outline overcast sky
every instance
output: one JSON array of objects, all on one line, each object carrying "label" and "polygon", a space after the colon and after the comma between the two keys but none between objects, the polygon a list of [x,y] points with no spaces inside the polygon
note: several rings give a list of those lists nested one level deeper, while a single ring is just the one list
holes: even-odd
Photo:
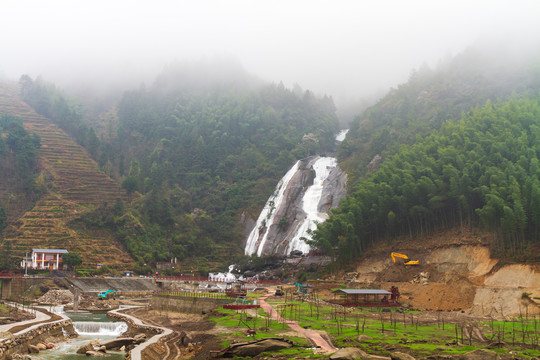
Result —
[{"label": "overcast sky", "polygon": [[238,59],[248,71],[266,80],[277,82],[282,81],[288,86],[297,83],[318,93],[327,93],[337,99],[358,98],[406,81],[410,71],[425,62],[433,67],[441,58],[461,52],[465,47],[486,36],[506,36],[517,34],[540,37],[540,0],[455,0],[449,1],[427,0],[283,0],[195,0],[191,1],[169,0],[136,1],[132,0],[0,0],[0,73],[14,79],[25,73],[64,85],[81,77],[106,82],[115,74],[122,76],[136,74],[147,83],[172,60],[195,60],[207,57],[232,57]]}]

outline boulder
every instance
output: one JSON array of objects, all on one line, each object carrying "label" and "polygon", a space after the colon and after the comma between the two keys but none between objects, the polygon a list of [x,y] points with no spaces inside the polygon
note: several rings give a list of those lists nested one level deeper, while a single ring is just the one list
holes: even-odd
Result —
[{"label": "boulder", "polygon": [[350,348],[343,348],[334,353],[330,356],[330,360],[351,360],[360,359],[365,360],[370,359],[370,356],[366,353],[360,349],[352,347],[348,347]]},{"label": "boulder", "polygon": [[192,341],[190,337],[183,331],[181,331],[180,334],[179,339],[179,343],[183,345],[185,347],[187,347],[190,342]]},{"label": "boulder", "polygon": [[496,352],[488,350],[482,349],[478,349],[461,355],[459,357],[460,360],[499,360],[500,358],[498,354]]},{"label": "boulder", "polygon": [[373,338],[367,335],[359,335],[357,338],[358,341],[360,341],[373,340]]},{"label": "boulder", "polygon": [[86,354],[87,356],[102,357],[106,357],[111,355],[102,352],[96,351],[87,351]]},{"label": "boulder", "polygon": [[103,343],[107,350],[118,350],[123,346],[129,347],[131,345],[135,343],[135,342],[134,338],[118,338]]},{"label": "boulder", "polygon": [[390,354],[391,359],[394,360],[415,360],[415,358],[410,355],[406,353],[398,352],[394,352]]},{"label": "boulder", "polygon": [[440,347],[436,347],[435,350],[436,351],[442,352],[443,351],[448,351],[452,350],[448,348],[443,346],[438,346]]},{"label": "boulder", "polygon": [[93,351],[95,347],[99,347],[101,345],[101,341],[98,339],[90,341],[88,344],[87,344],[79,348],[76,352],[76,353],[81,354],[86,354],[87,351]]},{"label": "boulder", "polygon": [[426,357],[426,360],[452,360],[453,358],[453,356],[452,355],[440,354],[436,354],[434,355],[430,355]]},{"label": "boulder", "polygon": [[39,353],[40,351],[38,347],[34,345],[28,345],[28,353],[32,354],[33,353]]},{"label": "boulder", "polygon": [[94,347],[91,342],[87,344],[80,347],[76,352],[78,354],[85,354],[89,351],[93,351],[94,349]]},{"label": "boulder", "polygon": [[47,349],[47,345],[43,343],[39,343],[35,345],[37,346],[36,347],[41,351],[41,350],[45,350]]},{"label": "boulder", "polygon": [[263,352],[279,350],[289,348],[293,346],[290,343],[283,340],[273,339],[264,339],[254,343],[243,344],[239,344],[231,349],[233,356],[246,356],[253,357]]},{"label": "boulder", "polygon": [[134,341],[138,343],[142,343],[142,342],[146,341],[147,335],[143,333],[139,333],[133,337]]}]

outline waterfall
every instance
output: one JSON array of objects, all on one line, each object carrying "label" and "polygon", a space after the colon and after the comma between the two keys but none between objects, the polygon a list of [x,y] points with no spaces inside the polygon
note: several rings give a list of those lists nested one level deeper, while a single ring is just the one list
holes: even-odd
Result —
[{"label": "waterfall", "polygon": [[[255,253],[260,257],[268,236],[268,230],[273,222],[276,213],[274,210],[280,207],[284,197],[283,196],[289,182],[298,169],[299,162],[298,160],[295,164],[285,175],[279,182],[273,195],[269,199],[265,205],[258,219],[254,228],[251,232],[246,243],[245,252],[246,255],[251,255]],[[266,228],[262,239],[259,241],[260,232]]]},{"label": "waterfall", "polygon": [[349,131],[349,129],[343,129],[337,134],[335,139],[337,143],[338,142],[342,142],[345,138],[347,134]]},{"label": "waterfall", "polygon": [[83,321],[76,321],[72,323],[76,332],[80,335],[105,335],[118,336],[128,330],[128,325],[124,322],[105,322]]},{"label": "waterfall", "polygon": [[[292,250],[299,250],[304,253],[308,252],[310,248],[303,239],[311,239],[310,230],[314,230],[318,223],[324,222],[327,218],[326,211],[335,206],[346,193],[346,175],[337,166],[337,160],[332,157],[321,157],[317,156],[298,161],[294,165],[279,182],[274,193],[270,196],[247,239],[245,249],[245,255],[276,253],[288,255]],[[336,143],[344,140],[348,130],[341,130],[336,137]]]},{"label": "waterfall", "polygon": [[305,191],[302,201],[302,208],[306,215],[305,219],[301,223],[296,233],[289,243],[287,250],[287,254],[294,250],[298,250],[304,253],[309,252],[310,246],[301,238],[311,239],[311,235],[307,231],[316,229],[317,224],[325,221],[327,217],[326,213],[320,213],[318,208],[322,195],[324,182],[328,177],[331,170],[337,166],[337,160],[332,157],[321,157],[314,163],[313,168],[315,171],[315,178],[313,184]]},{"label": "waterfall", "polygon": [[229,266],[228,271],[227,273],[209,273],[208,280],[210,281],[231,282],[235,282],[237,279],[235,275],[231,272],[234,270],[235,265],[234,264]]}]

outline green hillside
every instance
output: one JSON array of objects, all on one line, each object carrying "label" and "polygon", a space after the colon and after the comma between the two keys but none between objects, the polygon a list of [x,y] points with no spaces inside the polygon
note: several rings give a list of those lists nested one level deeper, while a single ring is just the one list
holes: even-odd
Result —
[{"label": "green hillside", "polygon": [[515,98],[509,101],[493,104],[488,101],[485,106],[475,108],[460,120],[445,122],[441,129],[409,146],[402,146],[399,152],[382,163],[376,173],[358,181],[352,192],[332,214],[329,220],[320,226],[315,233],[316,244],[331,251],[336,245],[342,259],[351,260],[374,243],[381,241],[392,241],[401,235],[419,239],[429,234],[445,228],[469,226],[485,229],[493,235],[491,245],[495,253],[520,259],[538,256],[530,249],[540,244],[540,95],[533,98]]},{"label": "green hillside", "polygon": [[188,71],[180,66],[170,68],[160,75],[152,88],[126,92],[118,105],[118,135],[108,146],[119,151],[111,162],[122,165],[117,159],[122,158],[125,167],[118,172],[124,174],[123,185],[129,192],[139,192],[142,196],[128,211],[139,226],[134,233],[127,233],[119,226],[118,236],[135,257],[141,262],[163,261],[175,256],[179,259],[200,258],[202,263],[229,262],[233,256],[242,254],[243,226],[238,220],[249,217],[255,218],[281,177],[296,160],[334,147],[334,136],[338,125],[332,100],[327,97],[318,98],[308,91],[294,93],[280,85],[265,84],[251,80],[246,73],[235,73],[234,79],[211,79],[212,71],[205,68]]},{"label": "green hillside", "polygon": [[[182,64],[173,64],[162,72],[151,86],[125,92],[113,109],[87,100],[87,106],[84,110],[54,86],[39,79],[33,80],[26,75],[21,78],[22,96],[37,111],[46,116],[85,147],[101,169],[117,177],[132,203],[118,203],[106,196],[96,196],[109,203],[68,221],[71,227],[95,231],[108,231],[137,260],[140,270],[157,261],[167,261],[174,257],[203,267],[214,268],[243,253],[242,244],[245,220],[256,217],[279,180],[296,160],[317,153],[335,150],[334,135],[339,127],[332,99],[325,96],[319,97],[298,87],[293,92],[280,84],[268,84],[255,79],[233,64]],[[56,155],[48,154],[48,161],[55,163],[56,185],[65,189],[61,195],[84,205],[84,196],[91,202],[93,197],[90,192],[81,193],[85,183],[73,181],[73,174],[57,172],[72,167]],[[77,145],[73,143],[69,146],[54,147],[56,153],[69,154]],[[106,190],[110,185],[104,184],[95,187]],[[75,161],[79,156],[74,152],[70,157]],[[76,184],[78,188],[67,188]]]},{"label": "green hillside", "polygon": [[[373,106],[356,117],[352,123],[347,138],[341,145],[339,151],[340,166],[346,169],[353,178],[353,182],[375,168],[377,163],[376,155],[385,158],[398,152],[401,144],[411,144],[439,129],[445,121],[460,119],[462,115],[477,105],[483,105],[488,100],[494,101],[507,99],[514,93],[524,93],[535,94],[540,88],[540,60],[532,49],[526,53],[510,51],[511,47],[498,45],[479,45],[473,46],[457,56],[439,64],[436,68],[432,69],[425,65],[411,73],[409,81],[393,89]],[[372,166],[366,166],[373,161]]]},{"label": "green hillside", "polygon": [[[35,193],[34,204],[28,209],[18,209],[24,213],[15,221],[10,221],[10,226],[3,231],[3,249],[9,249],[9,256],[15,260],[34,247],[40,248],[55,247],[66,248],[70,251],[79,252],[86,266],[95,266],[96,262],[115,267],[131,263],[131,258],[114,239],[111,234],[104,231],[94,231],[85,227],[77,226],[71,222],[86,212],[107,203],[111,206],[118,201],[125,201],[127,196],[117,183],[98,169],[97,164],[90,157],[85,149],[75,143],[67,134],[46,118],[35,113],[32,108],[20,100],[17,89],[13,85],[1,84],[0,112],[21,118],[26,129],[40,138],[40,146],[38,156],[41,172],[30,178],[31,189],[24,189],[14,195],[24,197],[29,193]],[[12,204],[6,202],[5,206],[11,209]]]}]

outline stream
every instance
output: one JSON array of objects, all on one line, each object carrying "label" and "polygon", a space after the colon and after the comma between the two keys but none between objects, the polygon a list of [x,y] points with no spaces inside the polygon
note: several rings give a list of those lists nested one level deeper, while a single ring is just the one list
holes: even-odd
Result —
[{"label": "stream", "polygon": [[[103,357],[86,356],[85,354],[76,354],[77,349],[91,341],[97,339],[104,341],[111,340],[119,336],[129,328],[125,322],[114,321],[108,318],[106,314],[96,313],[81,313],[77,314],[63,313],[72,319],[74,328],[79,335],[77,338],[69,339],[61,343],[57,343],[54,349],[43,351],[38,355],[33,355],[32,359],[55,360],[60,359],[64,360],[103,359]],[[125,359],[125,353],[118,351],[108,351],[106,359],[113,360]]]}]

